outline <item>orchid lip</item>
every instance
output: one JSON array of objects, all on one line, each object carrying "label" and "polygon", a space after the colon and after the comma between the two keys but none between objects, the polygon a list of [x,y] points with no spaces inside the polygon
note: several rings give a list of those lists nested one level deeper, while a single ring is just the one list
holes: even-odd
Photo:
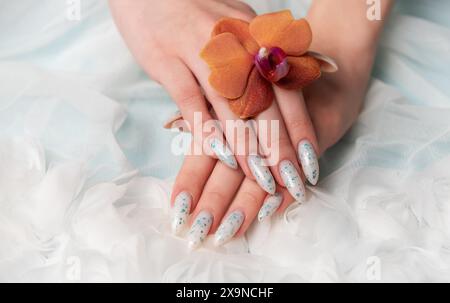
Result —
[{"label": "orchid lip", "polygon": [[290,66],[287,61],[287,56],[285,52],[281,48],[275,47],[267,48],[262,46],[255,56],[255,64],[259,71],[262,76],[271,82],[277,82],[288,74]]}]

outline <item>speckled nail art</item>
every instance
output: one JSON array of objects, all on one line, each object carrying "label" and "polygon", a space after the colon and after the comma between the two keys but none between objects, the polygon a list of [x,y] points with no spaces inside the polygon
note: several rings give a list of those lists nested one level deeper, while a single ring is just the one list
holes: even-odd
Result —
[{"label": "speckled nail art", "polygon": [[259,155],[250,155],[247,160],[250,169],[257,182],[261,187],[263,189],[270,194],[275,194],[276,185],[273,177],[268,166],[265,166],[264,161]]},{"label": "speckled nail art", "polygon": [[288,160],[283,160],[279,165],[280,174],[286,187],[291,195],[293,196],[296,201],[301,202],[305,201],[305,188],[299,174],[292,163]]},{"label": "speckled nail art", "polygon": [[275,193],[274,195],[271,195],[267,197],[258,214],[258,218],[259,222],[261,222],[265,219],[273,215],[277,210],[280,206],[283,200],[283,196],[279,193]]},{"label": "speckled nail art", "polygon": [[307,180],[313,185],[317,184],[319,177],[319,165],[317,157],[313,147],[311,143],[307,140],[302,140],[298,145],[298,156],[302,166],[302,168]]},{"label": "speckled nail art", "polygon": [[201,245],[206,238],[211,227],[213,221],[213,217],[211,213],[207,211],[201,211],[197,216],[194,221],[188,234],[189,246],[192,249],[194,249]]},{"label": "speckled nail art", "polygon": [[183,229],[186,223],[190,211],[192,200],[192,196],[187,192],[180,192],[175,199],[172,211],[173,215],[172,222],[172,230],[175,235],[178,235]]},{"label": "speckled nail art", "polygon": [[229,214],[226,218],[221,224],[215,234],[215,245],[219,246],[223,244],[232,238],[236,233],[238,231],[244,220],[244,215],[242,211],[236,210]]},{"label": "speckled nail art", "polygon": [[211,138],[209,142],[210,146],[212,150],[216,155],[220,161],[229,167],[233,169],[237,169],[238,167],[236,159],[231,151],[227,145],[217,138]]}]

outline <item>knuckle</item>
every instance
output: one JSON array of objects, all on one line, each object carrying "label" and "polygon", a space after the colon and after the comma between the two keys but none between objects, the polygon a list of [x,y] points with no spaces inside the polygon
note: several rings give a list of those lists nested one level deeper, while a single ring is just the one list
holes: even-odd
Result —
[{"label": "knuckle", "polygon": [[214,203],[212,204],[220,203],[225,203],[223,202],[227,201],[226,196],[224,193],[217,190],[211,190],[213,191],[209,191],[205,192],[205,201],[208,201],[208,203]]},{"label": "knuckle", "polygon": [[239,1],[235,1],[235,5],[238,7],[234,10],[233,16],[231,17],[242,19],[246,21],[250,21],[252,19],[257,15],[254,9],[248,4],[243,1],[237,0]]},{"label": "knuckle", "polygon": [[311,122],[307,119],[301,119],[295,118],[297,119],[291,119],[287,124],[288,127],[292,135],[293,134],[303,134],[310,129],[311,129]]},{"label": "knuckle", "polygon": [[192,189],[193,190],[197,189],[201,189],[203,185],[200,179],[199,178],[195,178],[191,177],[194,176],[199,175],[197,171],[193,169],[183,169],[180,173],[176,181],[177,186],[180,187],[187,187]]},{"label": "knuckle", "polygon": [[179,95],[177,98],[177,102],[180,106],[185,107],[192,107],[199,103],[202,99],[202,95],[201,94],[197,88],[184,88],[186,89],[182,89],[179,91]]},{"label": "knuckle", "polygon": [[257,197],[257,193],[250,191],[246,190],[248,191],[243,191],[240,195],[240,199],[244,204],[245,207],[254,207],[259,205]]},{"label": "knuckle", "polygon": [[232,14],[232,17],[235,18],[243,20],[249,22],[256,16],[256,14],[251,8],[247,9],[247,8],[244,10],[238,10]]},{"label": "knuckle", "polygon": [[285,136],[281,136],[281,137],[271,140],[270,145],[272,148],[276,147],[280,150],[285,150],[289,148],[292,148],[292,144],[289,138]]}]

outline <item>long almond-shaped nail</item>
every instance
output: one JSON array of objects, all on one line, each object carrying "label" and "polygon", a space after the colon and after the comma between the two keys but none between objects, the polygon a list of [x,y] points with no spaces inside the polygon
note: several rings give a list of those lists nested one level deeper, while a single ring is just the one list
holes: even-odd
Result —
[{"label": "long almond-shaped nail", "polygon": [[229,214],[226,218],[221,224],[215,234],[215,245],[220,246],[228,241],[234,236],[241,226],[244,220],[244,215],[242,211],[236,210]]},{"label": "long almond-shaped nail", "polygon": [[283,196],[279,193],[275,193],[274,195],[271,195],[267,197],[259,211],[258,216],[258,221],[261,222],[267,218],[271,216],[277,211],[283,200]]},{"label": "long almond-shaped nail", "polygon": [[237,169],[238,167],[236,159],[230,149],[227,145],[217,138],[211,138],[209,141],[210,146],[212,150],[221,162],[233,169]]},{"label": "long almond-shaped nail", "polygon": [[274,179],[270,171],[269,167],[265,165],[264,160],[258,155],[250,155],[247,160],[250,169],[257,182],[261,187],[263,189],[270,194],[274,194],[276,187]]},{"label": "long almond-shaped nail", "polygon": [[175,235],[178,235],[182,231],[185,226],[190,210],[192,202],[192,196],[187,192],[184,191],[179,193],[175,199],[172,211],[173,215],[172,222],[172,230]]},{"label": "long almond-shaped nail", "polygon": [[189,247],[191,249],[195,249],[203,243],[206,238],[211,227],[213,221],[213,217],[211,213],[207,211],[201,211],[197,216],[194,221],[192,225],[188,235]]},{"label": "long almond-shaped nail", "polygon": [[293,164],[288,160],[284,160],[279,164],[279,168],[280,174],[286,187],[291,195],[293,196],[296,201],[301,202],[305,201],[305,188],[299,174]]},{"label": "long almond-shaped nail", "polygon": [[298,155],[302,168],[307,180],[313,185],[317,184],[319,177],[319,165],[317,156],[311,143],[307,140],[302,140],[298,145]]}]

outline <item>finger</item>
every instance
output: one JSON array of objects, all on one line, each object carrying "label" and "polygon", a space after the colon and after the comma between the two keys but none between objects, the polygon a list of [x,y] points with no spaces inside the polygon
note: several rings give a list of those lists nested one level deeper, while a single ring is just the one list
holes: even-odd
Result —
[{"label": "finger", "polygon": [[222,133],[216,123],[212,118],[209,111],[203,94],[195,78],[185,64],[178,59],[172,59],[162,76],[159,79],[161,83],[166,89],[177,104],[182,114],[184,120],[187,121],[195,143],[193,153],[198,156],[204,152],[210,155],[214,155],[227,166],[233,169],[237,169],[237,163],[235,158],[226,143],[224,142]]},{"label": "finger", "polygon": [[172,230],[174,234],[179,234],[184,228],[191,210],[195,209],[197,202],[199,199],[205,185],[214,168],[216,160],[206,155],[202,155],[198,156],[194,155],[186,155],[182,166],[173,186],[171,201],[172,209]]},{"label": "finger", "polygon": [[281,215],[285,212],[288,207],[294,203],[297,203],[295,199],[291,196],[287,189],[282,188],[279,192],[280,193],[282,197],[282,201],[278,208],[274,213],[280,215]]},{"label": "finger", "polygon": [[216,96],[216,101],[214,105],[217,114],[219,118],[226,126],[224,129],[225,136],[235,154],[236,158],[247,177],[252,180],[255,180],[263,190],[270,194],[274,194],[276,186],[275,180],[270,170],[267,160],[260,156],[258,139],[255,130],[254,121],[243,121],[230,110],[226,101],[219,100],[221,97]]},{"label": "finger", "polygon": [[297,155],[301,165],[304,174],[307,180],[313,185],[317,184],[319,176],[319,167],[317,155],[317,151],[319,150],[314,128],[307,110],[304,100],[303,95],[296,91],[285,90],[277,87],[274,90],[279,105],[280,111],[287,126],[287,129],[292,142],[297,148]]},{"label": "finger", "polygon": [[[258,212],[258,222],[262,222],[271,217],[272,217],[273,214],[277,212],[283,202],[283,195],[281,191],[277,191],[274,195],[267,195],[263,203]],[[291,200],[293,201],[293,199],[291,196]]]},{"label": "finger", "polygon": [[276,214],[280,215],[284,213],[284,212],[292,203],[296,201],[292,196],[287,189],[283,188],[278,188],[276,195],[268,195],[264,201],[264,202],[260,209],[258,215],[258,219],[260,223],[275,215]]},{"label": "finger", "polygon": [[312,84],[305,89],[304,94],[305,102],[313,124],[315,129],[319,148],[318,153],[319,157],[329,148],[337,143],[350,128],[355,119],[359,115],[361,108],[361,104],[358,100],[364,100],[363,96],[355,96],[349,100],[356,100],[354,106],[344,106],[348,103],[349,97],[345,94],[329,93],[334,91],[333,87],[325,87],[335,85],[335,84],[320,81]]},{"label": "finger", "polygon": [[245,175],[249,178],[256,181],[265,191],[271,194],[275,193],[275,181],[270,171],[265,162],[258,153],[258,140],[251,122],[245,122],[231,111],[228,104],[228,100],[217,94],[208,83],[209,69],[206,64],[197,58],[188,58],[190,66],[196,75],[214,109],[217,116],[222,124],[222,128],[228,143]]},{"label": "finger", "polygon": [[267,195],[262,206],[261,207],[258,213],[258,222],[262,222],[266,220],[276,214],[280,215],[284,213],[287,208],[294,202],[296,201],[292,196],[287,189],[278,186],[276,194],[272,195]]},{"label": "finger", "polygon": [[227,0],[226,3],[230,6],[236,9],[234,13],[233,14],[233,18],[235,18],[243,20],[249,22],[257,15],[254,9],[246,3],[242,1],[234,0],[231,1]]},{"label": "finger", "polygon": [[225,243],[235,236],[243,235],[248,228],[252,223],[256,217],[267,193],[261,189],[256,182],[247,178],[243,182],[236,195],[214,236],[215,245],[219,246]]},{"label": "finger", "polygon": [[273,102],[271,106],[265,111],[258,115],[257,119],[259,143],[271,167],[272,174],[274,175],[278,183],[287,188],[294,199],[302,203],[305,198],[305,189],[303,181],[301,178],[301,171],[297,159],[296,152],[293,147],[282,117],[276,102]]},{"label": "finger", "polygon": [[197,206],[192,215],[193,218],[191,228],[188,235],[189,245],[190,249],[198,247],[203,242],[210,231],[212,232],[216,229],[219,222],[229,205],[240,185],[244,177],[242,171],[238,170],[230,170],[225,165],[218,161],[206,184]]}]

